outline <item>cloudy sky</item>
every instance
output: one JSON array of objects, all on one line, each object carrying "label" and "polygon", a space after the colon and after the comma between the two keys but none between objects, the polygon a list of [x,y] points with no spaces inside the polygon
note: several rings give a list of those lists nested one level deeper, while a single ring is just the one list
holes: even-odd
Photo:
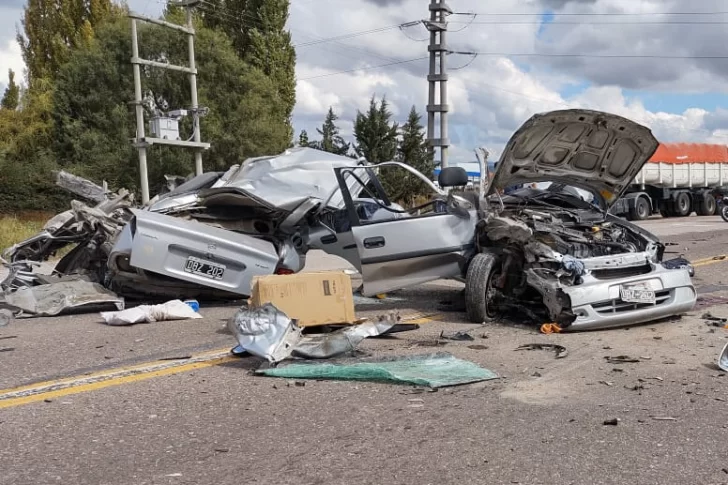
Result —
[{"label": "cloudy sky", "polygon": [[[661,141],[689,141],[728,142],[728,57],[724,46],[728,43],[728,2],[721,0],[506,0],[493,2],[478,0],[449,0],[452,10],[479,14],[451,16],[449,42],[451,50],[479,52],[479,56],[449,55],[448,64],[452,70],[449,81],[451,159],[471,159],[473,148],[484,145],[497,155],[513,131],[534,113],[570,107],[581,107],[616,112],[649,126]],[[305,128],[313,139],[329,105],[340,115],[342,131],[348,138],[357,109],[365,110],[372,95],[386,96],[398,121],[402,121],[413,104],[423,115],[427,97],[427,60],[413,60],[427,55],[427,33],[422,24],[400,29],[395,26],[428,17],[427,0],[292,0],[289,24],[297,49],[298,99],[293,121],[297,132]],[[22,71],[22,60],[14,37],[24,0],[0,0],[0,89],[4,89],[8,68]],[[133,10],[156,16],[162,9],[161,0],[129,0]]]}]

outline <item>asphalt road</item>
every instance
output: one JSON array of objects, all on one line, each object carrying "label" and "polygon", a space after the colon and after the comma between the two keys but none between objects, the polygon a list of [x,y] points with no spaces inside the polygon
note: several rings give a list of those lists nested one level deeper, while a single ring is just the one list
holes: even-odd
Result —
[{"label": "asphalt road", "polygon": [[[0,399],[0,484],[308,484],[502,484],[711,484],[728,483],[728,377],[714,365],[720,350],[728,341],[728,330],[707,325],[700,317],[705,311],[728,318],[728,260],[710,259],[727,252],[728,224],[712,218],[682,221],[655,219],[641,223],[670,243],[668,257],[681,254],[698,263],[695,283],[701,295],[697,309],[682,318],[624,329],[573,334],[542,335],[530,326],[498,322],[483,326],[467,324],[462,313],[440,311],[439,302],[452,297],[460,286],[440,281],[357,305],[357,313],[365,317],[391,310],[422,324],[420,329],[388,339],[366,340],[360,348],[376,357],[446,351],[495,371],[500,379],[425,393],[410,386],[338,381],[293,381],[251,375],[261,362],[254,358],[231,358],[226,353],[236,342],[223,326],[237,307],[202,307],[203,320],[152,323],[120,328],[104,326],[97,314],[14,321],[0,330]],[[570,354],[559,360],[549,351],[513,352],[518,345],[535,342],[565,345]],[[434,346],[440,331],[471,330],[475,340]],[[312,269],[337,267],[336,259],[311,257]],[[638,359],[638,363],[610,364],[604,357],[624,355]],[[1,398],[10,388],[17,394],[13,401]],[[619,419],[617,426],[602,424],[609,419]],[[190,356],[194,359],[161,360]]]}]

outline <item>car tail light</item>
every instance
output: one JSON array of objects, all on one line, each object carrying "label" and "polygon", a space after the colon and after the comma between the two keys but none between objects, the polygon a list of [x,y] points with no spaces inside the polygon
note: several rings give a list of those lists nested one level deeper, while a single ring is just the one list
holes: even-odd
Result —
[{"label": "car tail light", "polygon": [[276,275],[289,275],[294,274],[294,271],[286,268],[277,268],[275,272]]}]

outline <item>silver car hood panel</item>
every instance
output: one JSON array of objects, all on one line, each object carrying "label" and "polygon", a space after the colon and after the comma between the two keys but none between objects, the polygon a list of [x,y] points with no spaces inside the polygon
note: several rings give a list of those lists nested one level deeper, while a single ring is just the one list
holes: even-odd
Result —
[{"label": "silver car hood panel", "polygon": [[658,142],[648,128],[622,117],[604,112],[579,109],[555,111],[534,115],[509,140],[498,163],[495,175],[489,189],[489,193],[519,184],[549,181],[562,183],[594,192],[609,207],[621,196],[641,169],[658,147]]}]

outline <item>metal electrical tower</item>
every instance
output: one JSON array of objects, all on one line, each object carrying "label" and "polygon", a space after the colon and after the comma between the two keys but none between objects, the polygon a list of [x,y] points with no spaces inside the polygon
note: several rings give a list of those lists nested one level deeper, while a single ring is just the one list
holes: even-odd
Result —
[{"label": "metal electrical tower", "polygon": [[[139,160],[142,196],[142,203],[146,204],[149,200],[149,189],[147,163],[147,147],[156,144],[191,148],[195,150],[195,169],[197,176],[203,173],[201,150],[209,149],[210,144],[201,142],[199,117],[207,110],[198,106],[196,77],[197,73],[194,50],[194,42],[195,32],[192,20],[192,9],[201,0],[185,0],[177,2],[169,2],[170,6],[185,7],[187,24],[184,26],[157,19],[148,18],[135,13],[130,13],[132,38],[132,55],[131,62],[133,66],[135,93],[135,101],[137,131],[135,141],[139,154]],[[178,132],[178,118],[186,115],[188,110],[177,110],[169,113],[169,116],[157,116],[152,119],[152,137],[145,136],[144,115],[140,68],[141,65],[187,73],[189,78],[191,94],[191,108],[193,123],[193,141],[187,141],[179,139]],[[137,29],[137,20],[163,26],[187,34],[189,55],[189,66],[180,66],[143,59],[139,57],[139,53]]]},{"label": "metal electrical tower", "polygon": [[[446,69],[446,61],[448,50],[446,39],[447,25],[447,16],[454,13],[444,0],[429,0],[430,20],[424,23],[430,33],[430,42],[428,48],[430,55],[430,65],[428,78],[429,88],[429,95],[427,108],[428,116],[428,132],[427,136],[431,152],[434,156],[435,147],[440,147],[441,168],[447,167],[447,159],[449,143],[447,120],[449,108],[447,101],[447,83],[448,77]],[[436,120],[436,114],[439,114],[439,124],[440,130],[439,137],[435,136]],[[439,103],[435,96],[439,86]]]}]

